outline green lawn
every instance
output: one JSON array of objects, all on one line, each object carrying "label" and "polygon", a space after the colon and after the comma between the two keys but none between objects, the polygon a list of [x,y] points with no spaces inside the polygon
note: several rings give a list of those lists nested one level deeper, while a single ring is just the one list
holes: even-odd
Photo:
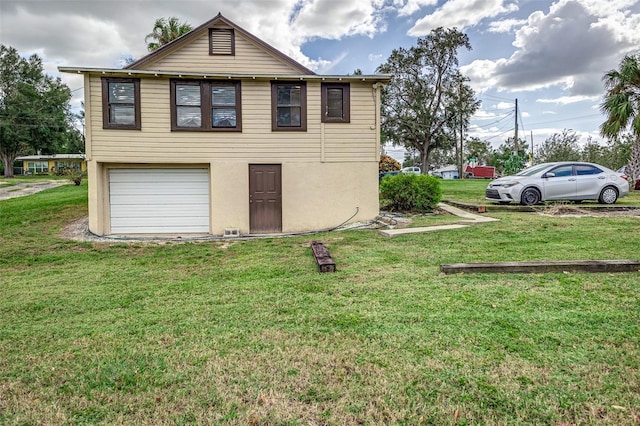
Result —
[{"label": "green lawn", "polygon": [[[494,213],[501,221],[467,228],[387,239],[368,229],[291,238],[170,244],[80,243],[58,238],[62,226],[86,214],[86,182],[80,187],[68,185],[27,197],[0,201],[0,424],[389,424],[637,424],[640,418],[640,274],[439,275],[440,263],[525,260],[640,259],[640,218],[565,218],[506,212]],[[323,240],[337,263],[338,273],[319,274],[309,247],[310,240]],[[455,194],[474,192],[456,181]],[[445,198],[454,197],[453,187],[445,184]]]}]

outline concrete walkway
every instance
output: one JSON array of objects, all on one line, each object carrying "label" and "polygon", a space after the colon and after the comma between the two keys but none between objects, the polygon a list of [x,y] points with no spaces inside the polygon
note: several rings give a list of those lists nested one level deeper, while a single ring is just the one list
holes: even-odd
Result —
[{"label": "concrete walkway", "polygon": [[3,185],[9,183],[6,181],[0,181],[0,201],[12,198],[15,198],[34,194],[43,190],[69,184],[72,182],[65,180],[44,180],[42,181],[37,181],[26,183],[21,183],[9,186]]},{"label": "concrete walkway", "polygon": [[438,203],[438,207],[447,212],[456,216],[463,218],[458,224],[443,225],[439,225],[424,227],[408,228],[381,230],[380,235],[391,237],[408,234],[429,232],[441,230],[459,229],[467,227],[473,224],[493,222],[500,220],[495,218],[479,215],[442,203]]}]

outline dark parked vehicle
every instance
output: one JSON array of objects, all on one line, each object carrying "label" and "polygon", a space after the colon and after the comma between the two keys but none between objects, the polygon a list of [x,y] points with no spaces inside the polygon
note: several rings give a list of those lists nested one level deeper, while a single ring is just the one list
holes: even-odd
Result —
[{"label": "dark parked vehicle", "polygon": [[379,181],[381,181],[383,177],[387,176],[387,175],[391,176],[395,176],[401,173],[400,169],[395,171],[385,172],[380,172],[379,175]]}]

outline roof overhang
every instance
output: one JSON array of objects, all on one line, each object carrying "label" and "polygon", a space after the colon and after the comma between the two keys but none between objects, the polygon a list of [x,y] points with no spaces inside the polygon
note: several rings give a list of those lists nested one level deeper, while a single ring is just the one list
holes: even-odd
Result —
[{"label": "roof overhang", "polygon": [[251,80],[285,80],[289,81],[293,80],[308,81],[328,81],[335,82],[339,81],[350,82],[388,82],[393,77],[388,74],[360,75],[326,75],[308,74],[300,75],[278,74],[263,74],[215,73],[189,72],[149,70],[119,69],[76,67],[59,67],[58,70],[63,73],[82,74],[87,74],[96,76],[113,77],[158,78],[208,79]]},{"label": "roof overhang", "polygon": [[36,155],[20,156],[15,159],[19,161],[32,160],[74,160],[72,159],[81,160],[85,160],[85,154],[53,154],[51,155]]}]

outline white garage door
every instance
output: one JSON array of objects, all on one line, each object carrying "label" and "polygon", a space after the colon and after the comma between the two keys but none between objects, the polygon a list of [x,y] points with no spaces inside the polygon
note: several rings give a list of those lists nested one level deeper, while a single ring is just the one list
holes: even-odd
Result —
[{"label": "white garage door", "polygon": [[166,233],[209,233],[209,174],[207,169],[111,169],[109,173],[111,234],[147,233],[151,234]]}]

